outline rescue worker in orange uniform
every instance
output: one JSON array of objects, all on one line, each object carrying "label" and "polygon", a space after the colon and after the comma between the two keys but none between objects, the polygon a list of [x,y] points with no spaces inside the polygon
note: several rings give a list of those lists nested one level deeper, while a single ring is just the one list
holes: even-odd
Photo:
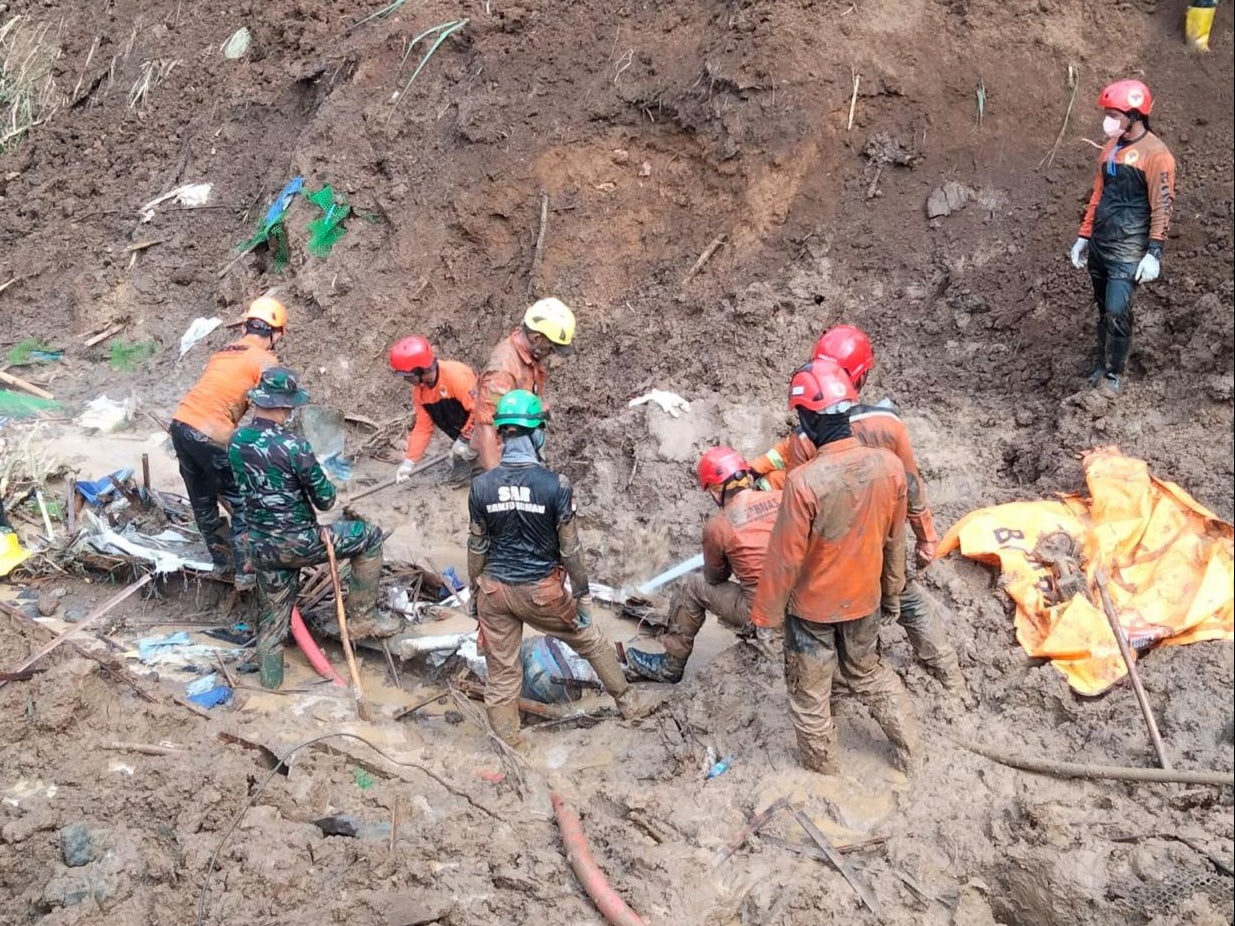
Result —
[{"label": "rescue worker in orange uniform", "polygon": [[[248,560],[244,506],[227,455],[227,444],[249,405],[248,392],[258,385],[264,371],[279,364],[275,349],[287,330],[287,309],[273,297],[261,297],[253,301],[243,317],[243,337],[211,355],[200,378],[180,402],[174,414],[169,431],[196,523],[211,554],[215,575],[234,578],[237,588],[252,588],[256,576]],[[225,527],[219,512],[220,500],[228,507],[231,528]]]},{"label": "rescue worker in orange uniform", "polygon": [[1096,104],[1104,111],[1103,130],[1107,140],[1099,155],[1093,188],[1070,258],[1076,269],[1088,268],[1098,312],[1097,336],[1098,360],[1089,382],[1118,391],[1132,343],[1133,324],[1132,299],[1137,284],[1156,281],[1174,204],[1175,159],[1165,144],[1150,129],[1149,119],[1154,100],[1148,87],[1139,80],[1120,80],[1105,87]]},{"label": "rescue worker in orange uniform", "polygon": [[681,581],[670,602],[668,631],[659,638],[665,652],[652,653],[626,648],[627,664],[636,674],[654,681],[674,683],[680,682],[696,636],[710,611],[725,625],[740,630],[748,626],[750,609],[763,566],[766,549],[781,500],[780,490],[762,491],[753,487],[751,467],[735,449],[721,446],[710,449],[701,456],[696,469],[702,490],[707,491],[720,509],[705,524],[702,537],[704,568]]},{"label": "rescue worker in orange uniform", "polygon": [[393,372],[410,383],[414,414],[414,422],[407,439],[405,455],[396,472],[396,482],[405,483],[423,458],[431,440],[435,426],[453,440],[450,452],[452,464],[451,480],[459,480],[469,476],[477,454],[469,445],[476,394],[476,376],[469,366],[461,362],[437,358],[429,342],[423,336],[410,336],[397,341],[389,352],[389,363]]},{"label": "rescue worker in orange uniform", "polygon": [[479,377],[471,446],[478,453],[480,466],[485,470],[494,469],[501,461],[502,447],[493,424],[497,403],[501,396],[516,389],[528,391],[544,399],[543,393],[548,371],[548,359],[552,354],[567,355],[572,354],[576,320],[570,308],[556,298],[548,297],[538,301],[527,309],[521,325],[494,348],[485,367]]},{"label": "rescue worker in orange uniform", "polygon": [[[917,462],[905,424],[893,406],[887,402],[874,405],[855,404],[849,412],[852,433],[863,445],[883,447],[892,451],[902,463],[907,483],[907,517],[915,537],[915,558],[918,569],[925,568],[934,560],[938,537]],[[911,574],[899,601],[898,620],[904,629],[915,655],[951,694],[965,698],[968,693],[957,655],[937,614],[932,611],[916,581],[916,576]],[[871,340],[861,329],[850,325],[838,325],[825,331],[815,346],[814,357],[831,359],[840,365],[859,393],[874,365],[875,360]],[[784,484],[785,474],[813,458],[815,449],[813,444],[800,429],[791,433],[765,455],[754,461],[753,468],[773,484]]]},{"label": "rescue worker in orange uniform", "polygon": [[818,449],[814,459],[789,473],[750,614],[756,627],[784,627],[785,679],[801,760],[806,768],[825,774],[837,774],[837,735],[830,704],[832,682],[837,669],[894,746],[893,765],[905,772],[912,767],[918,747],[916,728],[900,678],[881,662],[878,644],[881,601],[885,611],[896,609],[905,579],[906,480],[902,464],[889,449],[865,446],[852,436],[848,412],[858,395],[842,369],[830,360],[818,360],[796,371],[790,385],[790,409],[797,409],[802,429]]}]

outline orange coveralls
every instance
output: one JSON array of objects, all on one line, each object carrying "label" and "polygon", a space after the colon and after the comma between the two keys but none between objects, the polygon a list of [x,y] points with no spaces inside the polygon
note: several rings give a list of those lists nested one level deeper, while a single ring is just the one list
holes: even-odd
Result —
[{"label": "orange coveralls", "polygon": [[486,471],[496,468],[501,460],[502,446],[493,423],[498,400],[508,392],[518,389],[529,391],[541,397],[547,376],[547,366],[534,358],[523,329],[518,328],[495,346],[477,384],[477,396],[473,413],[472,448],[477,452],[480,463]]},{"label": "orange coveralls", "polygon": [[854,694],[863,700],[906,764],[917,739],[900,679],[880,660],[878,645],[879,607],[882,598],[895,598],[903,590],[905,574],[906,479],[898,458],[887,449],[866,447],[852,437],[824,444],[812,461],[789,474],[750,616],[755,626],[785,627],[785,674],[791,714],[804,764],[817,771],[834,772],[836,735],[830,702],[832,682],[838,665]]},{"label": "orange coveralls", "polygon": [[470,440],[472,430],[472,421],[477,392],[476,374],[464,363],[448,360],[438,360],[438,381],[431,387],[416,383],[410,391],[415,414],[414,423],[408,434],[405,458],[417,464],[422,459],[430,443],[435,425],[452,439]]}]

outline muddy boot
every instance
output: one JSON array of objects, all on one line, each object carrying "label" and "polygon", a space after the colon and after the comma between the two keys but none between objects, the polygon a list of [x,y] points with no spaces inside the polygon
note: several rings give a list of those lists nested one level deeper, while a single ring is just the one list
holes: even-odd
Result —
[{"label": "muddy boot", "polygon": [[673,658],[666,653],[650,653],[634,649],[626,648],[627,665],[639,676],[657,682],[675,684],[681,681],[686,663],[685,660]]},{"label": "muddy boot", "polygon": [[261,686],[266,689],[275,690],[279,689],[283,683],[284,673],[284,654],[282,646],[268,652],[258,652],[257,657],[259,678]]},{"label": "muddy boot", "polygon": [[605,689],[614,699],[623,718],[627,720],[639,719],[649,715],[659,707],[658,702],[647,699],[629,684],[612,648],[607,646],[601,655],[589,658],[589,662]]},{"label": "muddy boot", "polygon": [[965,702],[969,700],[969,692],[955,652],[949,652],[940,656],[930,663],[926,664],[927,669],[942,685],[947,693],[960,701]]},{"label": "muddy boot", "polygon": [[1097,327],[1097,361],[1094,369],[1089,378],[1089,385],[1098,386],[1108,373],[1107,348],[1108,341],[1107,330],[1107,318],[1103,314],[1099,319]]},{"label": "muddy boot", "polygon": [[382,565],[382,557],[380,548],[374,552],[358,554],[352,558],[348,586],[349,634],[354,639],[384,638],[392,636],[404,629],[405,621],[390,615],[383,614],[376,609]]},{"label": "muddy boot", "polygon": [[873,696],[866,701],[872,717],[895,748],[891,764],[898,770],[910,775],[919,763],[920,746],[916,724],[908,707],[906,698],[900,693]]},{"label": "muddy boot", "polygon": [[802,767],[823,775],[837,775],[841,772],[836,758],[837,746],[837,735],[834,729],[829,733],[819,737],[808,738],[800,732],[796,733]]},{"label": "muddy boot", "polygon": [[513,749],[520,750],[524,747],[525,743],[520,733],[520,717],[517,703],[511,703],[502,705],[486,707],[486,712],[492,731],[505,743]]}]

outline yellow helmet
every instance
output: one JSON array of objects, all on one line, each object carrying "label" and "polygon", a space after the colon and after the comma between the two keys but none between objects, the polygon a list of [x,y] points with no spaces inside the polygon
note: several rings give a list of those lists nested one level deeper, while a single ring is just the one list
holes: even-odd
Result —
[{"label": "yellow helmet", "polygon": [[273,328],[287,330],[287,311],[283,304],[273,297],[264,296],[256,299],[252,302],[243,317],[245,321],[254,320],[261,321]]},{"label": "yellow helmet", "polygon": [[571,346],[575,333],[576,321],[573,311],[557,298],[549,297],[537,301],[527,309],[523,321],[525,328],[542,334],[557,347]]}]

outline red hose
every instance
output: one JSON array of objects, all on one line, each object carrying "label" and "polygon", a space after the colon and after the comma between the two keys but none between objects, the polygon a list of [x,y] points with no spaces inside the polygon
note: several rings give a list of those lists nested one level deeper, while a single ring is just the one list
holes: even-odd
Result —
[{"label": "red hose", "polygon": [[321,676],[330,680],[342,687],[347,687],[347,683],[334,668],[327,657],[315,641],[299,613],[298,608],[294,607],[292,612],[291,625],[292,634],[296,643],[305,654],[314,670]]},{"label": "red hose", "polygon": [[645,920],[632,910],[613,889],[605,876],[591,856],[580,820],[557,793],[551,792],[550,796],[571,868],[604,919],[613,926],[647,926]]}]

